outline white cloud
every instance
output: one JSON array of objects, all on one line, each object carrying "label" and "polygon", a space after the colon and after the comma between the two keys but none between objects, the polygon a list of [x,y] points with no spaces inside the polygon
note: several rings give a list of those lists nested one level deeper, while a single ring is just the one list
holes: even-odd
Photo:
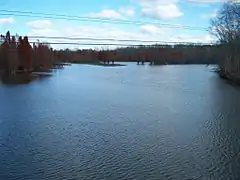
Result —
[{"label": "white cloud", "polygon": [[188,2],[193,3],[201,3],[199,4],[204,3],[202,4],[211,3],[222,3],[226,1],[227,0],[188,0]]},{"label": "white cloud", "polygon": [[149,33],[154,34],[159,32],[159,28],[153,25],[149,24],[150,25],[145,25],[141,26],[142,31],[145,32]]},{"label": "white cloud", "polygon": [[135,11],[133,7],[121,7],[119,10],[120,13],[128,17],[132,17],[135,13]]},{"label": "white cloud", "polygon": [[100,12],[96,13],[91,13],[87,16],[94,18],[98,18],[111,19],[127,19],[125,18],[134,16],[135,12],[134,8],[129,6],[124,6],[126,7],[120,7],[118,11],[111,9],[105,9]]},{"label": "white cloud", "polygon": [[167,20],[180,17],[184,15],[183,11],[182,13],[181,11],[177,5],[178,1],[179,0],[154,0],[137,0],[138,3],[139,1],[141,8],[142,14],[149,17],[163,20]]},{"label": "white cloud", "polygon": [[27,22],[27,26],[33,29],[41,29],[39,30],[51,28],[52,24],[53,23],[49,20],[35,20],[37,21],[33,21]]},{"label": "white cloud", "polygon": [[202,4],[207,4],[220,3],[229,2],[236,3],[240,3],[240,0],[186,0],[191,3]]},{"label": "white cloud", "polygon": [[0,24],[11,24],[15,23],[15,19],[11,17],[7,18],[0,18]]},{"label": "white cloud", "polygon": [[98,13],[91,13],[90,12],[89,17],[98,18],[114,19],[123,19],[123,16],[119,13],[114,10],[110,9],[105,9]]},{"label": "white cloud", "polygon": [[[112,25],[104,25],[104,24],[100,27],[95,25],[89,26],[91,25],[81,26],[74,26],[69,24],[61,27],[61,28],[58,27],[46,29],[38,29],[32,28],[28,35],[29,36],[47,36],[70,37],[82,37],[87,38],[85,37],[100,39],[124,39],[150,41],[156,41],[152,43],[153,44],[158,41],[177,42],[208,42],[212,41],[212,37],[206,33],[202,35],[197,35],[187,36],[180,28],[177,35],[175,32],[177,31],[175,29],[158,27],[151,24],[147,24],[142,26],[137,29],[127,29],[117,28]],[[118,43],[121,44],[127,44],[131,45],[136,44],[150,44],[148,43],[141,43],[133,41],[125,42],[121,42],[106,40],[100,40],[102,41],[94,40],[67,40],[45,39],[41,39],[41,41],[50,42],[63,42],[80,43],[84,43],[114,44]],[[106,47],[113,48],[117,46],[90,45],[92,46],[80,45],[60,45],[52,44],[51,46],[56,49],[63,48],[71,48],[69,49],[82,48]],[[36,39],[31,39],[31,41],[36,41]]]},{"label": "white cloud", "polygon": [[152,35],[156,35],[154,36],[159,35],[163,35],[165,34],[166,36],[167,30],[169,33],[170,29],[165,28],[161,28],[151,24],[146,24],[148,25],[142,25],[140,28],[142,33],[147,34],[145,33]]},{"label": "white cloud", "polygon": [[206,34],[202,36],[191,36],[183,34],[184,35],[180,35],[173,37],[170,38],[169,41],[174,42],[186,42],[201,43],[209,43],[217,41],[215,40],[217,39],[208,34]]},{"label": "white cloud", "polygon": [[[142,14],[148,17],[163,20],[169,20],[171,19],[178,18],[184,15],[184,14],[177,3],[188,3],[205,6],[206,5],[207,6],[214,3],[222,3],[230,0],[132,0],[140,4]],[[215,14],[211,14],[210,17],[214,17]],[[208,16],[206,15],[207,16],[203,16],[203,18],[208,18],[209,14]],[[240,0],[231,0],[234,1],[240,1]]]},{"label": "white cloud", "polygon": [[179,17],[183,15],[183,12],[180,11],[178,7],[174,4],[169,4],[167,5],[150,6],[143,7],[142,11],[144,15],[146,15],[150,17],[165,20],[167,20]]},{"label": "white cloud", "polygon": [[134,0],[135,2],[139,2],[141,4],[162,4],[160,5],[174,4],[178,3],[180,0]]},{"label": "white cloud", "polygon": [[229,0],[230,2],[240,4],[240,0]]}]

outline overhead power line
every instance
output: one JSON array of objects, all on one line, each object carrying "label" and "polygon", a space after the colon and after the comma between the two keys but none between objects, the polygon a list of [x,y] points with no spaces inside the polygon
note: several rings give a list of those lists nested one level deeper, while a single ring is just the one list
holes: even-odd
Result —
[{"label": "overhead power line", "polygon": [[[106,38],[102,38],[84,37],[72,37],[54,36],[27,36],[30,41],[33,40],[35,41],[33,42],[42,42],[52,44],[71,44],[96,45],[128,45],[130,46],[132,44],[128,44],[110,43],[111,44],[105,43],[96,43],[90,42],[88,43],[84,42],[80,42],[83,41],[102,41],[123,42],[149,43],[154,44],[216,44],[217,42],[202,43],[198,42],[193,42],[175,41],[171,41],[147,40],[129,39],[124,39]],[[81,41],[79,42],[62,42],[54,41],[56,42],[51,42],[47,41],[50,39],[51,40],[60,40],[77,41]],[[145,44],[135,44],[132,46],[141,45],[147,45]],[[16,35],[19,37],[25,37],[21,35],[20,35]],[[16,37],[15,36],[11,36],[14,37]]]},{"label": "overhead power line", "polygon": [[[128,47],[133,46],[152,46],[157,45],[155,46],[161,45],[159,46],[164,45],[171,45],[184,44],[201,45],[210,45],[215,43],[201,43],[185,42],[170,42],[164,41],[166,42],[162,42],[162,44],[156,44],[158,43],[152,44],[131,44],[109,43],[85,43],[69,42],[45,42],[42,44],[57,45],[78,45],[95,46],[93,45],[100,46],[130,46]],[[40,42],[34,41],[29,41],[29,43],[38,43]],[[0,42],[3,42],[3,40],[0,40]]]},{"label": "overhead power line", "polygon": [[21,11],[5,10],[1,10],[0,8],[0,15],[14,16],[29,17],[39,18],[52,19],[72,20],[75,21],[83,21],[100,22],[118,24],[130,24],[141,25],[152,24],[160,26],[162,26],[170,28],[177,28],[191,30],[208,31],[208,28],[198,27],[183,25],[179,25],[166,23],[141,21],[135,21],[119,19],[102,18],[98,18],[79,16],[65,15],[61,14],[45,13],[39,13],[28,11]]},{"label": "overhead power line", "polygon": [[[123,39],[107,38],[100,38],[84,37],[65,37],[43,36],[28,36],[29,39],[48,39],[65,40],[72,40],[77,41],[75,40],[83,41],[81,40],[100,41],[108,41],[125,42],[131,42],[148,43],[169,43],[176,44],[181,43],[181,42],[173,41],[164,41],[154,40],[156,41],[152,40],[145,40],[129,39]],[[184,43],[191,43],[189,42],[183,42]]]},{"label": "overhead power line", "polygon": [[[84,37],[62,37],[46,36],[28,36],[29,39],[54,39],[59,40],[57,39],[70,40],[83,40],[100,41],[108,41],[125,42],[135,42],[152,43],[165,43],[168,41],[162,41],[154,40],[156,41],[150,40],[145,40],[129,39],[123,39],[107,38],[100,38]],[[179,43],[177,42],[172,42],[175,43]]]}]

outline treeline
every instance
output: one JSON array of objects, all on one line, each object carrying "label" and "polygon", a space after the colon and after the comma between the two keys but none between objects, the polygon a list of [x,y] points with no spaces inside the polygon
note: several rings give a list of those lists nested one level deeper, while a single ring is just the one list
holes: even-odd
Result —
[{"label": "treeline", "polygon": [[46,44],[40,43],[35,43],[31,46],[28,37],[21,37],[11,36],[9,31],[8,33],[7,31],[6,35],[1,35],[0,56],[0,70],[8,74],[14,75],[18,72],[30,72],[43,70],[47,70],[53,68],[58,65],[59,65],[60,59],[57,51],[55,51]]},{"label": "treeline", "polygon": [[216,35],[219,40],[221,44],[221,49],[220,53],[221,57],[219,63],[219,73],[222,77],[230,79],[240,83],[240,3],[236,1],[232,0],[223,4],[222,8],[219,11],[216,17],[217,18],[212,19],[211,28],[214,35]]},{"label": "treeline", "polygon": [[166,64],[214,64],[217,62],[218,58],[218,46],[202,45],[151,45],[153,46],[149,46],[133,48],[120,49],[121,54],[125,59],[127,55],[128,56],[129,56],[131,60],[142,60],[153,61],[155,65],[156,64],[161,64],[159,65]]},{"label": "treeline", "polygon": [[119,48],[115,50],[104,50],[100,51],[90,50],[84,50],[72,51],[68,49],[59,51],[58,52],[63,60],[64,59],[71,63],[81,63],[99,61],[113,61],[111,60],[118,61],[152,61],[156,64],[214,64],[218,63],[219,57],[219,45],[173,45],[175,46],[169,45],[153,45],[149,46],[143,46],[133,47]]},{"label": "treeline", "polygon": [[152,61],[155,65],[172,64],[217,64],[221,54],[220,52],[221,48],[219,45],[186,45],[182,44],[171,46],[173,45],[157,45],[143,46],[120,48],[113,50],[103,50],[99,51],[88,49],[90,50],[71,50],[67,49],[63,50],[53,50],[48,44],[40,43],[35,43],[31,44],[28,39],[28,37],[21,37],[11,36],[9,31],[5,36],[1,35],[0,56],[0,70],[13,75],[19,72],[26,72],[43,71],[58,67],[65,63],[101,63],[101,61]]}]

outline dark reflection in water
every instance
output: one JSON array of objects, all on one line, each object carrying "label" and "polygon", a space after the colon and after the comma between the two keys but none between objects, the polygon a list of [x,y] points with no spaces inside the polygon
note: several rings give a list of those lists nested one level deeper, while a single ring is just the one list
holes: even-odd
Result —
[{"label": "dark reflection in water", "polygon": [[14,76],[4,75],[5,74],[0,74],[0,83],[8,85],[14,85],[23,84],[27,84],[35,80],[40,80],[44,78],[52,76],[50,75],[52,74],[42,73],[25,73],[21,74],[18,74]]},{"label": "dark reflection in water", "polygon": [[240,113],[237,109],[240,105],[240,89],[230,86],[221,80],[205,66],[137,66],[133,63],[127,66],[111,68],[82,65],[74,65],[63,70],[55,72],[51,78],[47,78],[43,81],[34,81],[29,84],[18,86],[0,86],[0,179],[8,180],[19,179],[40,179],[157,179],[217,179],[215,180],[238,179],[240,174]]}]

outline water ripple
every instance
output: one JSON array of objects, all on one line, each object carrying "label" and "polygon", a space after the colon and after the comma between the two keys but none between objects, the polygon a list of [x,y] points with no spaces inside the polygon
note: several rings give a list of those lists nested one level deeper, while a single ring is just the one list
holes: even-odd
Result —
[{"label": "water ripple", "polygon": [[237,109],[240,105],[240,92],[221,81],[212,73],[206,70],[205,66],[174,66],[138,68],[132,65],[121,68],[109,69],[74,65],[58,72],[57,76],[53,76],[42,81],[36,81],[26,85],[13,87],[0,86],[0,163],[0,179],[9,180],[45,180],[49,179],[60,180],[86,179],[107,180],[123,179],[150,180],[176,180],[199,179],[234,180],[240,178],[240,123],[239,119],[240,113]]}]

